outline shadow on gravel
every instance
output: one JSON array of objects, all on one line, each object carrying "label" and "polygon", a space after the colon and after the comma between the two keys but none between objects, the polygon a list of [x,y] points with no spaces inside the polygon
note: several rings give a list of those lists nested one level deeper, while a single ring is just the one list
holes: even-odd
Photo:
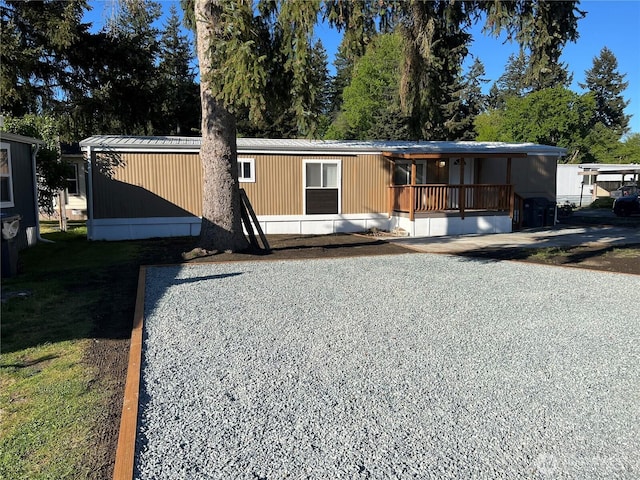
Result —
[{"label": "shadow on gravel", "polygon": [[223,274],[209,275],[197,277],[193,277],[181,279],[175,279],[171,282],[173,286],[174,285],[179,285],[195,283],[197,282],[211,280],[217,280],[241,275],[245,272],[233,272],[235,273]]},{"label": "shadow on gravel", "polygon": [[315,249],[320,248],[328,250],[346,248],[357,248],[367,246],[367,247],[385,245],[388,243],[382,240],[381,240],[373,240],[375,241],[348,243],[329,244],[320,246],[316,245],[296,245],[273,248],[272,251],[281,251],[292,250],[296,251],[310,249]]}]

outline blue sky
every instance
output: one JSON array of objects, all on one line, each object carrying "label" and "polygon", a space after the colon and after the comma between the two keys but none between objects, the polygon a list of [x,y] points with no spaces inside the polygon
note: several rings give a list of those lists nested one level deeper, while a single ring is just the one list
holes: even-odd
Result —
[{"label": "blue sky", "polygon": [[[578,8],[587,12],[586,17],[578,22],[580,36],[576,43],[570,43],[565,47],[561,59],[573,74],[573,90],[581,92],[578,83],[584,81],[584,72],[592,66],[593,60],[605,46],[613,52],[618,61],[618,71],[626,75],[625,79],[629,85],[623,96],[629,103],[625,113],[632,115],[630,126],[631,132],[640,133],[640,0],[583,0]],[[510,53],[517,52],[517,45],[506,43],[502,40],[487,37],[481,34],[479,26],[473,30],[474,41],[471,47],[471,54],[481,60],[485,66],[486,78],[491,80],[487,85],[487,89],[501,76]],[[87,21],[94,23],[94,28],[102,26],[115,0],[92,0],[93,11],[87,16]],[[340,36],[336,31],[321,25],[315,32],[322,41],[331,61],[340,42]],[[161,0],[164,12],[168,13],[171,3],[176,4],[179,8],[179,0]]]}]

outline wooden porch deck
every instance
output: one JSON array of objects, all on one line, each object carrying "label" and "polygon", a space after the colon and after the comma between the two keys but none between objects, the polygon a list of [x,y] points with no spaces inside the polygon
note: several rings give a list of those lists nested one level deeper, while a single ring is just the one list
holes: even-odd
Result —
[{"label": "wooden porch deck", "polygon": [[502,212],[508,212],[515,226],[519,224],[521,205],[519,197],[513,192],[513,185],[507,184],[460,184],[456,185],[428,184],[420,185],[393,185],[389,187],[389,216],[394,212],[408,213],[411,221],[415,220],[415,215],[433,212],[447,212],[459,214],[461,218],[465,218],[465,212],[473,211]]}]

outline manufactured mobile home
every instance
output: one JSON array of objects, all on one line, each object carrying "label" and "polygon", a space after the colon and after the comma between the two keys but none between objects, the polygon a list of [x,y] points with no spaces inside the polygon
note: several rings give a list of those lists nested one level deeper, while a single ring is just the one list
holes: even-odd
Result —
[{"label": "manufactured mobile home", "polygon": [[36,155],[39,147],[43,145],[43,141],[33,138],[0,131],[0,207],[3,219],[19,217],[19,221],[15,225],[20,227],[12,240],[18,249],[33,245],[37,242],[39,235],[36,172]]},{"label": "manufactured mobile home", "polygon": [[[556,200],[556,161],[567,152],[561,148],[532,144],[456,142],[330,141],[238,138],[238,170],[240,186],[246,191],[265,234],[316,234],[402,228],[410,235],[425,236],[510,232],[521,223],[523,199],[534,197]],[[88,238],[111,240],[192,235],[199,234],[202,203],[202,173],[199,156],[200,139],[195,137],[161,137],[93,136],[80,143],[87,160]]]}]

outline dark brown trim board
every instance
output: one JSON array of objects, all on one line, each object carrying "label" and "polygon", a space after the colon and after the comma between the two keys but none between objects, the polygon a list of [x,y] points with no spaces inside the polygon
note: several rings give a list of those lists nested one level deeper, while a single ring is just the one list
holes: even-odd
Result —
[{"label": "dark brown trim board", "polygon": [[133,326],[132,330],[127,375],[125,386],[123,406],[116,455],[114,473],[114,480],[131,480],[133,475],[139,399],[141,368],[145,289],[146,267],[142,266],[139,273],[138,285]]}]

